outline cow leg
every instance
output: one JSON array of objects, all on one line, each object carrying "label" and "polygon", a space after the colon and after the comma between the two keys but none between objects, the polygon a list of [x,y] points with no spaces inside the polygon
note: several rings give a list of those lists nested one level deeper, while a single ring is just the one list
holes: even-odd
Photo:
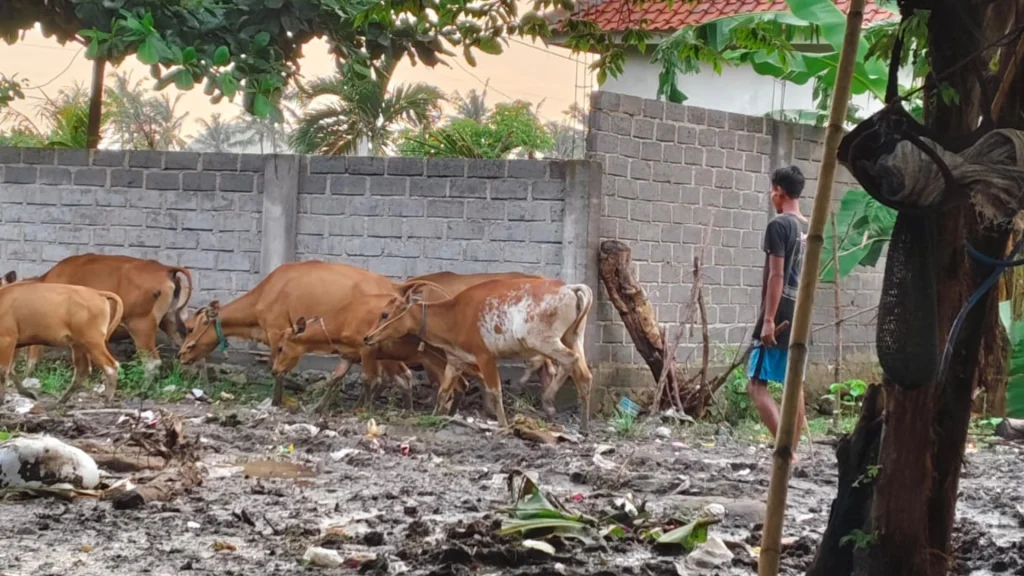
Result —
[{"label": "cow leg", "polygon": [[[435,406],[433,413],[435,416],[446,411],[446,407],[450,406],[452,390],[456,385],[456,379],[460,377],[462,370],[462,366],[450,360],[446,366],[444,374],[438,390]],[[454,415],[454,404],[448,410],[450,415]]]},{"label": "cow leg", "polygon": [[136,348],[136,352],[142,361],[147,379],[152,379],[154,375],[158,373],[162,363],[156,343],[157,321],[149,317],[131,321],[127,326]]},{"label": "cow leg", "polygon": [[454,383],[455,392],[454,393],[454,397],[449,410],[449,416],[454,416],[458,411],[460,409],[465,396],[468,390],[468,382],[465,377],[460,375]]},{"label": "cow leg", "polygon": [[80,388],[82,383],[87,377],[91,370],[91,364],[86,349],[78,345],[72,345],[71,349],[74,372],[72,382],[68,388],[58,401],[59,405],[66,404]]},{"label": "cow leg", "polygon": [[338,388],[344,377],[348,372],[353,364],[351,361],[342,358],[329,378],[324,395],[315,408],[316,412],[321,414],[325,413],[327,409],[332,404]]},{"label": "cow leg", "polygon": [[361,374],[360,381],[362,389],[359,397],[356,402],[356,408],[364,407],[368,409],[372,407],[376,394],[377,389],[382,387],[382,379],[383,368],[378,361],[374,352],[364,349],[360,355]]},{"label": "cow leg", "polygon": [[0,402],[2,402],[5,396],[7,382],[14,364],[16,348],[16,338],[0,339]]},{"label": "cow leg", "polygon": [[581,412],[581,423],[580,427],[581,431],[585,433],[589,431],[589,419],[591,407],[592,381],[593,377],[588,365],[582,349],[582,345],[578,345],[576,351],[576,360],[573,366],[572,377],[577,390]]},{"label": "cow leg", "polygon": [[169,337],[176,348],[179,348],[183,342],[183,336],[179,330],[178,323],[175,321],[174,312],[170,310],[166,315],[161,318],[158,325],[159,329]]},{"label": "cow leg", "polygon": [[560,341],[542,343],[538,348],[542,349],[553,361],[556,366],[556,373],[551,382],[544,390],[542,396],[542,407],[549,417],[555,416],[554,400],[561,386],[572,371],[578,356],[573,350],[568,348]]},{"label": "cow leg", "polygon": [[479,355],[476,358],[484,384],[486,392],[493,396],[493,404],[499,424],[503,429],[508,427],[503,405],[500,375],[498,370],[497,359],[489,354],[483,356]]},{"label": "cow leg", "polygon": [[88,357],[92,364],[99,366],[102,372],[105,382],[104,399],[109,403],[113,401],[117,386],[119,364],[110,353],[106,346],[105,342],[101,341],[83,345],[88,354]]},{"label": "cow leg", "polygon": [[31,346],[27,348],[26,357],[27,359],[26,364],[25,377],[29,377],[33,374],[36,367],[42,354],[43,348],[42,346]]}]

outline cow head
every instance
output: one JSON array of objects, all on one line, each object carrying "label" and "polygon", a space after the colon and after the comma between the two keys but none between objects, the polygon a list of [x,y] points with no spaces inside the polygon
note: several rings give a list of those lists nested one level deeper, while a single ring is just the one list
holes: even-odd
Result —
[{"label": "cow head", "polygon": [[17,273],[12,270],[3,276],[0,280],[0,287],[8,285],[17,282]]},{"label": "cow head", "polygon": [[278,340],[272,368],[272,372],[275,377],[289,372],[295,368],[306,353],[306,348],[303,344],[302,337],[306,332],[308,324],[320,320],[316,318],[311,318],[308,323],[304,317],[300,317],[289,328],[282,331]]},{"label": "cow head", "polygon": [[384,342],[400,338],[406,335],[418,335],[422,330],[421,322],[424,312],[419,305],[423,304],[423,290],[426,285],[415,283],[409,283],[399,287],[401,295],[389,297],[374,326],[364,338],[364,343],[371,346]]},{"label": "cow head", "polygon": [[179,361],[186,364],[200,360],[208,356],[220,343],[217,326],[220,309],[220,301],[213,301],[206,307],[200,308],[190,321],[186,323],[186,333],[178,354]]}]

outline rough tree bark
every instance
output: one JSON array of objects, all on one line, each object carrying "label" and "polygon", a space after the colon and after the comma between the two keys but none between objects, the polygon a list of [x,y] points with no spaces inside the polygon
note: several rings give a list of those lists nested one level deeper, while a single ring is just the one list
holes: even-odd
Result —
[{"label": "rough tree bark", "polygon": [[[850,475],[843,476],[828,529],[833,532],[855,526],[867,506],[871,511],[862,532],[877,535],[877,542],[841,570],[829,571],[828,575],[861,574],[869,576],[945,576],[953,558],[951,543],[957,493],[971,411],[973,388],[978,384],[981,346],[998,327],[997,299],[993,290],[967,314],[945,379],[910,393],[885,380],[886,401],[885,424],[879,435],[878,472],[870,502],[849,503]],[[965,135],[977,127],[983,106],[992,104],[983,94],[995,94],[1008,66],[1020,66],[1011,56],[1018,46],[1014,43],[1000,52],[1001,72],[982,91],[976,74],[986,72],[994,51],[979,53],[980,49],[1024,23],[1024,1],[981,3],[934,0],[915,3],[920,8],[932,8],[929,20],[929,51],[933,74],[941,76],[959,94],[959,101],[947,105],[937,98],[926,101],[926,124],[945,136]],[[973,208],[967,203],[939,215],[937,269],[939,352],[943,349],[953,321],[970,294],[992,270],[967,259],[964,248],[966,241],[983,253],[998,257],[1004,254],[1009,232],[981,228]],[[1020,128],[1021,74],[1011,84],[1004,104],[996,118],[996,126]],[[871,438],[860,438],[858,462],[870,462]],[[830,540],[826,539],[818,552],[815,567],[828,562]],[[928,81],[932,91],[937,93],[935,80]],[[808,573],[816,576],[827,573],[819,570]],[[860,430],[870,430],[862,420]]]},{"label": "rough tree bark", "polygon": [[93,66],[89,107],[89,114],[87,132],[87,149],[93,150],[97,148],[100,141],[100,134],[104,85],[104,80],[106,59],[98,58],[93,61]]}]

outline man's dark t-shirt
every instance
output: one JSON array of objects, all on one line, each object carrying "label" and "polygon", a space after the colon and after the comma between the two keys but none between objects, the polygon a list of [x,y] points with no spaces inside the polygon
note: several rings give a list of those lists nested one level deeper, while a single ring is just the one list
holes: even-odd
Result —
[{"label": "man's dark t-shirt", "polygon": [[762,329],[769,272],[769,257],[775,256],[784,258],[783,274],[784,280],[783,291],[775,317],[776,327],[784,321],[789,321],[791,325],[776,335],[777,347],[788,348],[802,263],[803,250],[802,233],[803,224],[796,215],[783,213],[777,216],[769,222],[765,232],[763,249],[766,254],[762,281],[761,302],[753,335],[754,340],[759,340]]}]

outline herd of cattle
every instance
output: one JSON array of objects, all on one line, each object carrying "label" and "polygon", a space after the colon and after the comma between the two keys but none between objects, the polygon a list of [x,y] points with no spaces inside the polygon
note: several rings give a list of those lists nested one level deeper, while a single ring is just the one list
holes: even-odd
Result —
[{"label": "herd of cattle", "polygon": [[[520,359],[528,362],[522,383],[539,370],[544,411],[554,414],[554,397],[568,376],[575,382],[581,405],[581,429],[587,430],[592,376],[584,356],[584,325],[594,299],[590,287],[523,273],[463,274],[439,272],[396,283],[379,274],[344,264],[311,261],[285,264],[274,270],[249,292],[224,305],[215,300],[189,316],[187,309],[192,293],[192,277],[188,269],[130,257],[87,254],[67,258],[39,277],[20,279],[11,271],[0,281],[0,401],[13,369],[16,349],[29,346],[27,372],[34,370],[43,346],[70,348],[74,367],[74,380],[59,402],[66,403],[96,364],[104,374],[106,399],[112,400],[117,386],[118,364],[107,348],[107,340],[131,337],[151,375],[162,366],[156,343],[157,331],[165,332],[179,348],[178,358],[184,365],[202,361],[217,348],[226,349],[228,337],[259,342],[269,347],[274,379],[273,404],[283,403],[283,378],[305,354],[316,353],[340,357],[317,410],[327,409],[350,366],[360,363],[362,390],[359,403],[372,403],[387,383],[400,384],[411,408],[413,379],[411,369],[422,369],[438,390],[435,411],[455,412],[466,389],[465,375],[482,380],[488,401],[502,426],[506,426],[498,367],[499,359]],[[28,394],[19,378],[15,383],[20,393]]]}]

